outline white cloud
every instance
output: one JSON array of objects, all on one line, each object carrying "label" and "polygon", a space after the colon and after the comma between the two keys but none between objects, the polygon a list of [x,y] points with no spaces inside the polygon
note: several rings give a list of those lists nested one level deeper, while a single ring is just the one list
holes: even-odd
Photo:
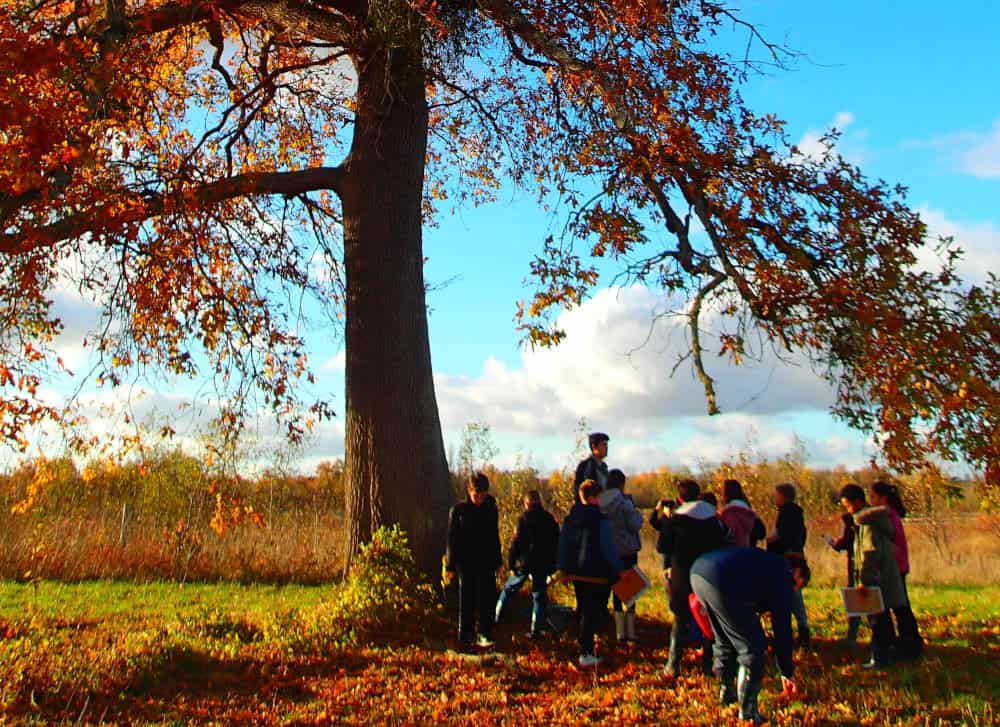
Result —
[{"label": "white cloud", "polygon": [[1000,119],[993,124],[993,128],[989,132],[973,135],[970,147],[962,151],[959,156],[962,171],[977,177],[987,179],[1000,179]]},{"label": "white cloud", "polygon": [[853,126],[856,119],[855,115],[849,111],[839,111],[824,129],[807,129],[796,144],[799,156],[818,161],[824,157],[828,148],[822,137],[832,129],[840,132],[841,136],[833,146],[833,151],[839,154],[853,164],[860,164],[869,156],[863,146],[863,142],[867,137],[867,130],[858,130],[848,133],[848,129]]},{"label": "white cloud", "polygon": [[345,370],[346,362],[346,352],[342,350],[333,356],[327,359],[322,366],[322,370],[328,372],[342,372]]},{"label": "white cloud", "polygon": [[[685,362],[671,378],[672,363],[688,348],[685,318],[662,318],[650,332],[651,316],[664,309],[665,299],[645,287],[604,289],[577,309],[562,314],[558,323],[568,336],[558,348],[523,351],[518,367],[490,358],[478,377],[436,375],[436,390],[447,442],[470,421],[486,422],[502,442],[537,454],[546,467],[562,467],[579,418],[584,417],[591,428],[614,431],[614,461],[630,467],[651,468],[664,464],[694,465],[731,456],[752,436],[761,452],[769,456],[784,454],[794,447],[796,427],[776,420],[776,416],[792,412],[809,413],[830,424],[826,409],[834,399],[830,386],[806,366],[783,365],[770,352],[758,363],[737,367],[715,356],[716,338],[703,333],[706,369],[715,377],[721,416],[707,417],[703,387]],[[820,459],[835,460],[831,444],[817,439],[809,446]],[[707,315],[703,327],[717,330],[718,319]]]},{"label": "white cloud", "polygon": [[[924,206],[917,210],[927,226],[931,236],[953,237],[956,243],[964,252],[957,265],[957,272],[966,282],[983,282],[989,272],[1000,274],[1000,229],[991,221],[973,222],[958,222],[951,220],[940,210]],[[918,259],[918,266],[922,269],[931,270],[940,268],[940,261],[932,246],[925,246]]]},{"label": "white cloud", "polygon": [[[496,427],[538,434],[570,430],[581,416],[592,422],[604,420],[640,420],[700,415],[707,411],[703,387],[685,362],[672,377],[669,372],[677,358],[688,350],[686,317],[662,318],[653,325],[651,317],[665,309],[666,300],[645,287],[606,288],[578,308],[561,314],[558,324],[566,333],[566,340],[556,348],[524,351],[519,369],[490,358],[478,378],[437,376],[437,389],[444,420],[450,429],[470,420],[491,421]],[[833,401],[830,387],[806,366],[783,365],[768,351],[761,362],[736,367],[713,355],[719,346],[713,335],[702,333],[706,368],[715,377],[719,403],[724,411],[745,410],[757,413],[824,408]],[[719,318],[708,315],[703,318],[703,328],[718,329]]]},{"label": "white cloud", "polygon": [[903,148],[932,148],[942,153],[959,172],[983,179],[1000,179],[1000,118],[992,124],[992,128],[986,131],[965,130],[941,135],[926,140],[911,140],[904,142]]}]

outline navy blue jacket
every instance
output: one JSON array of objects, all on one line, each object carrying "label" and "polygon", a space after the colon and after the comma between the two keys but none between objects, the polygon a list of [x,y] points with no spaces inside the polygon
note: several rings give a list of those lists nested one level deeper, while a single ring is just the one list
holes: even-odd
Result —
[{"label": "navy blue jacket", "polygon": [[792,656],[793,640],[791,618],[793,591],[793,581],[789,565],[783,557],[757,548],[727,548],[708,552],[697,559],[691,569],[691,576],[697,575],[704,579],[718,591],[724,603],[732,602],[737,609],[740,604],[752,603],[758,613],[770,612],[774,639],[774,651],[781,674],[789,678],[793,677],[794,665]]},{"label": "navy blue jacket", "polygon": [[574,505],[565,519],[559,541],[559,552],[558,565],[560,570],[566,573],[591,577],[607,578],[613,583],[624,567],[619,557],[615,546],[610,522],[601,512],[598,506],[580,503]]}]

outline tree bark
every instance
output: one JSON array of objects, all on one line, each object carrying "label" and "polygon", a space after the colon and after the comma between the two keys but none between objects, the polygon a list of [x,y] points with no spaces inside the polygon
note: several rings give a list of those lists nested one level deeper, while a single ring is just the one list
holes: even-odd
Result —
[{"label": "tree bark", "polygon": [[377,526],[399,523],[408,535],[419,566],[427,573],[438,572],[445,545],[446,516],[452,496],[433,383],[426,312],[423,264],[421,212],[427,129],[427,105],[419,41],[414,48],[378,48],[355,62],[358,70],[358,100],[351,153],[347,161],[347,178],[342,191],[347,292],[346,313],[346,452],[345,474],[348,564],[360,544],[369,540]]}]

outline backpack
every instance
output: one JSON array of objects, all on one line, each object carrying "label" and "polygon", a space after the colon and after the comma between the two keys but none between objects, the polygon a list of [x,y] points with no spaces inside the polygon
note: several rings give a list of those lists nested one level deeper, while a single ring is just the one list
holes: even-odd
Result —
[{"label": "backpack", "polygon": [[583,570],[586,563],[591,532],[588,528],[580,527],[579,523],[574,522],[565,524],[560,533],[558,555],[558,569],[564,573],[573,574],[580,574]]}]

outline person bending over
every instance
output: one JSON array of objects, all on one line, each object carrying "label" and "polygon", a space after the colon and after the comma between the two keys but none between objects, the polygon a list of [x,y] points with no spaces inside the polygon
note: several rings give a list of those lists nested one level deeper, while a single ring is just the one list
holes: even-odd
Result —
[{"label": "person bending over", "polygon": [[793,694],[798,691],[794,681],[793,641],[791,619],[794,592],[809,582],[809,570],[803,559],[791,563],[783,557],[754,548],[731,547],[712,551],[699,557],[691,568],[690,581],[693,592],[705,608],[715,637],[714,670],[720,681],[720,702],[724,705],[738,703],[740,720],[765,721],[757,706],[764,670],[767,641],[758,614],[770,612],[773,646],[785,693]]}]

